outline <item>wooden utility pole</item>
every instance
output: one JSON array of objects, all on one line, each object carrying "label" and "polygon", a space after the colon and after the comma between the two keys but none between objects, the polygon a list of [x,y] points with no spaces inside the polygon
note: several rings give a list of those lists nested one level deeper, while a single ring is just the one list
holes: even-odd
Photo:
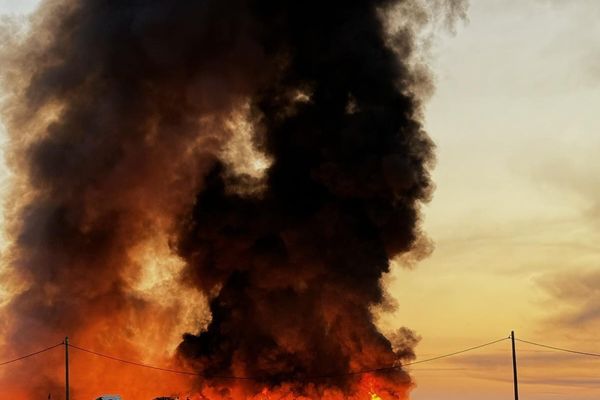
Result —
[{"label": "wooden utility pole", "polygon": [[512,346],[512,357],[513,371],[514,393],[514,399],[517,400],[519,399],[518,390],[518,383],[517,364],[516,359],[515,338],[514,331],[511,331],[511,335],[510,335]]},{"label": "wooden utility pole", "polygon": [[67,335],[64,342],[65,346],[65,398],[66,400],[70,400],[69,387],[69,339]]}]

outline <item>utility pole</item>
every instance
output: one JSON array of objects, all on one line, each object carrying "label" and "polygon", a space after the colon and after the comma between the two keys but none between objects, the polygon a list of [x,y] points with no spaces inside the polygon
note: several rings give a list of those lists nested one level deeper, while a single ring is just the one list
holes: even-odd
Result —
[{"label": "utility pole", "polygon": [[513,371],[514,393],[514,399],[517,400],[519,399],[518,390],[518,383],[517,366],[516,357],[515,342],[515,338],[514,331],[511,331],[511,335],[510,335],[512,346],[512,357]]},{"label": "utility pole", "polygon": [[64,342],[65,346],[65,399],[68,400],[70,399],[69,388],[69,339],[67,335]]}]

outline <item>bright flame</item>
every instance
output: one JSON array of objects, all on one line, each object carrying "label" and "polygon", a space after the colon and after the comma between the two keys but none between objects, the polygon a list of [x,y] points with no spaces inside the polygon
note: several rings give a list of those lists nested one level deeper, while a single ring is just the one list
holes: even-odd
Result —
[{"label": "bright flame", "polygon": [[373,400],[381,400],[383,399],[374,392],[370,392],[369,395],[370,393],[370,399]]},{"label": "bright flame", "polygon": [[265,387],[262,391],[261,393],[262,397],[263,400],[270,400],[269,392],[268,388]]}]

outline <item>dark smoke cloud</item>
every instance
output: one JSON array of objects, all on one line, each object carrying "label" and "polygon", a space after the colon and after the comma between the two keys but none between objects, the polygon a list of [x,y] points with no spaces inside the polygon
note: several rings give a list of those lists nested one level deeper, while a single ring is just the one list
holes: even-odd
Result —
[{"label": "dark smoke cloud", "polygon": [[[194,334],[186,334],[178,349],[181,361],[207,374],[256,376],[259,382],[243,384],[242,392],[251,396],[266,387],[286,386],[294,394],[320,397],[327,388],[350,395],[356,391],[357,377],[318,379],[314,376],[396,363],[413,356],[414,336],[407,330],[400,332],[396,347],[376,329],[370,309],[385,300],[380,278],[389,271],[389,259],[414,249],[419,235],[419,204],[429,199],[432,186],[429,175],[433,146],[422,127],[418,84],[423,81],[412,65],[415,47],[413,28],[400,29],[391,38],[383,21],[388,9],[426,10],[414,1],[319,2],[58,0],[45,2],[33,18],[31,32],[24,38],[14,38],[3,50],[3,85],[8,94],[2,113],[10,136],[9,161],[16,175],[5,219],[13,242],[5,257],[6,275],[16,293],[4,309],[6,341],[21,351],[69,332],[109,349],[121,337],[134,338],[137,330],[155,330],[160,337],[181,317],[178,303],[166,308],[131,289],[131,282],[142,272],[132,250],[159,233],[185,262],[180,284],[199,290],[210,299],[211,322]],[[230,122],[239,110],[253,126],[250,146],[271,161],[263,177],[232,173],[232,165],[249,161],[223,151],[236,133]],[[405,372],[398,370],[381,377],[384,394],[402,396],[411,381]],[[210,379],[201,383],[227,397],[232,384]],[[464,14],[462,2],[437,2],[437,8]],[[126,339],[117,348],[135,355]],[[53,379],[48,371],[38,374]]]}]

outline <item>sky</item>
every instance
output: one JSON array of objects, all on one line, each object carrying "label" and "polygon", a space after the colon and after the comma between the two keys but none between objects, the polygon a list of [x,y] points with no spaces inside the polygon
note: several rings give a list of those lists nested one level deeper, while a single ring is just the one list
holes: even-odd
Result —
[{"label": "sky", "polygon": [[[600,160],[596,157],[600,143],[598,105],[600,101],[600,2],[593,0],[471,0],[468,22],[458,24],[454,34],[441,34],[430,49],[429,63],[435,78],[436,90],[426,107],[426,126],[437,147],[437,163],[433,176],[437,188],[431,202],[424,207],[424,230],[436,245],[432,255],[411,268],[397,268],[385,279],[398,306],[395,312],[380,315],[380,325],[388,331],[406,325],[423,337],[416,351],[420,360],[506,337],[514,329],[518,338],[583,351],[600,353],[597,333],[600,327],[600,184]],[[512,397],[512,375],[509,340],[459,356],[414,366],[411,370],[417,384],[412,396],[414,400],[505,399]],[[528,399],[597,399],[600,395],[600,359],[553,352],[519,342],[517,346],[521,396]],[[30,11],[37,0],[0,0],[0,13],[21,14]]]},{"label": "sky", "polygon": [[[523,339],[600,354],[597,332],[600,327],[600,258],[598,213],[600,204],[598,147],[600,89],[600,1],[502,0],[472,0],[468,23],[458,26],[455,35],[442,35],[432,50],[431,65],[436,77],[436,91],[426,109],[427,128],[437,146],[437,165],[433,175],[437,188],[432,201],[425,207],[424,229],[436,244],[432,255],[410,270],[395,270],[390,288],[399,305],[397,312],[382,319],[391,327],[402,323],[423,336],[416,353],[422,358],[450,352],[507,336],[512,328]],[[512,398],[510,342],[506,341],[456,358],[414,366],[417,385],[413,398],[417,400],[439,399]],[[551,352],[517,343],[523,399],[592,399],[600,396],[600,360]]]}]

